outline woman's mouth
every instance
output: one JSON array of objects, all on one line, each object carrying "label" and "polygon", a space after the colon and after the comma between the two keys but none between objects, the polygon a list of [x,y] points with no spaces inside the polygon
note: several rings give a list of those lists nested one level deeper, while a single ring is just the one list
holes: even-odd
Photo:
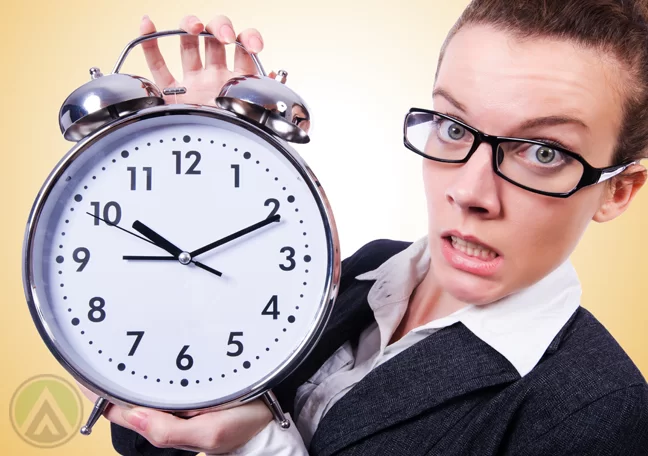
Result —
[{"label": "woman's mouth", "polygon": [[456,234],[449,234],[442,237],[442,254],[451,266],[459,270],[484,277],[493,275],[499,270],[503,263],[503,259],[501,255],[490,247],[471,240],[467,240]]},{"label": "woman's mouth", "polygon": [[450,236],[450,239],[454,248],[466,254],[471,257],[475,257],[487,261],[494,259],[499,255],[492,250],[482,245],[464,240],[458,237],[454,236]]}]

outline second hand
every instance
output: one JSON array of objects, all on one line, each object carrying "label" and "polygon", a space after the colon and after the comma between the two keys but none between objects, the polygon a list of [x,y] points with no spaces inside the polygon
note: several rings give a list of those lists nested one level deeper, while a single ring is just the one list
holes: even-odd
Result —
[{"label": "second hand", "polygon": [[[114,227],[119,229],[129,234],[145,241],[157,247],[160,247],[150,240],[146,238],[128,230],[116,224],[113,224],[108,222],[102,218],[89,212],[85,213],[89,215],[94,218],[104,222],[106,225]],[[207,266],[202,263],[192,259],[191,262],[200,268],[204,270],[220,277],[221,277],[223,273],[208,266]],[[176,260],[176,258],[171,257],[171,259]],[[127,259],[126,255],[123,259]]]}]

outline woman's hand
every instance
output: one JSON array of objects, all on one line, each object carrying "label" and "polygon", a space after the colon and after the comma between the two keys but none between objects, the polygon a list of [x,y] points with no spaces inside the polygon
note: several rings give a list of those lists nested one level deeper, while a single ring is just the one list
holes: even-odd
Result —
[{"label": "woman's hand", "polygon": [[[234,66],[232,70],[227,67],[225,45],[232,43],[237,39],[244,45],[246,49],[255,54],[259,53],[263,48],[263,40],[257,29],[249,28],[240,33],[237,38],[231,22],[227,16],[216,16],[205,26],[195,15],[184,16],[179,27],[189,34],[180,36],[180,44],[183,75],[182,81],[178,81],[170,72],[160,51],[157,40],[146,41],[141,44],[154,81],[161,89],[172,87],[186,87],[187,94],[164,96],[168,103],[183,103],[209,105],[214,105],[216,97],[225,83],[233,77],[248,74],[257,74],[257,69],[249,55],[236,44]],[[140,35],[146,35],[157,31],[149,16],[143,16],[140,25]],[[204,66],[201,58],[199,44],[199,34],[204,31],[211,33],[215,38],[205,37],[205,59]]]},{"label": "woman's hand", "polygon": [[[214,455],[227,453],[243,445],[265,427],[272,419],[272,415],[267,406],[257,399],[245,405],[225,410],[209,412],[195,412],[184,414],[185,419],[168,413],[142,407],[126,408],[111,404],[103,414],[110,421],[140,434],[157,448],[175,448]],[[95,403],[98,396],[80,384],[79,388],[88,399]]]},{"label": "woman's hand", "polygon": [[[183,78],[180,82],[171,74],[160,51],[157,40],[151,40],[142,43],[146,60],[154,81],[161,89],[172,87],[186,87],[187,94],[164,96],[168,103],[182,103],[212,105],[224,84],[233,77],[248,74],[257,74],[256,66],[245,51],[236,46],[234,69],[227,68],[225,45],[232,43],[237,39],[251,52],[256,54],[263,49],[263,39],[256,29],[246,29],[236,37],[231,21],[226,16],[217,16],[204,26],[196,16],[184,16],[179,27],[189,33],[180,37]],[[103,414],[108,420],[138,433],[144,437],[153,445],[160,448],[175,448],[210,454],[220,454],[229,452],[243,445],[266,426],[272,419],[272,414],[260,399],[247,404],[226,410],[207,412],[195,412],[183,414],[183,418],[168,413],[142,407],[127,408],[111,404]],[[144,16],[140,24],[140,34],[145,35],[155,32],[156,28],[148,16]],[[204,67],[199,50],[199,35],[204,29],[216,38],[205,38],[205,58]],[[79,384],[81,390],[93,403],[98,399],[96,395]]]},{"label": "woman's hand", "polygon": [[[182,81],[178,81],[170,72],[160,51],[157,40],[151,40],[142,43],[146,60],[154,81],[162,89],[173,87],[186,87],[187,94],[164,96],[168,103],[182,103],[212,105],[224,84],[233,77],[248,74],[257,74],[256,66],[245,51],[236,45],[234,69],[227,68],[225,45],[232,43],[237,39],[251,52],[256,54],[263,49],[263,39],[256,29],[246,29],[236,37],[231,21],[226,16],[217,16],[205,26],[196,16],[185,16],[179,26],[189,34],[180,36],[180,44],[183,74]],[[182,418],[172,414],[142,407],[127,408],[111,404],[104,413],[105,418],[112,422],[141,434],[153,445],[160,448],[175,448],[210,454],[220,454],[229,452],[243,445],[266,426],[272,419],[272,414],[260,399],[241,406],[221,411],[185,413]],[[143,16],[140,25],[141,36],[157,31],[149,16]],[[205,37],[205,58],[204,67],[199,49],[199,35],[204,29],[216,38]],[[96,395],[79,384],[81,390],[93,403],[98,399]]]}]

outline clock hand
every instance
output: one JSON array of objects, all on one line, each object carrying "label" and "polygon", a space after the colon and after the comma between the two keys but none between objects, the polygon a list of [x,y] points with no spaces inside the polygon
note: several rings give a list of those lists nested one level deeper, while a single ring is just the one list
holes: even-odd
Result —
[{"label": "clock hand", "polygon": [[[280,221],[280,215],[277,215],[263,220],[232,234],[201,248],[189,253],[192,258],[240,237],[250,233],[276,221]],[[123,260],[177,260],[178,258],[174,256],[142,256],[127,255],[123,256]]]},{"label": "clock hand", "polygon": [[[157,246],[158,245],[148,239],[130,231],[118,225],[110,223],[100,217],[88,212],[85,213],[93,217],[102,221],[108,225],[119,229],[129,234],[147,242]],[[192,259],[191,261],[198,267],[214,274],[220,277],[222,274],[221,272],[211,268],[199,262]],[[178,259],[175,257],[161,257],[165,259],[169,258],[176,260]],[[157,257],[153,257],[151,258],[158,259]],[[123,259],[128,259],[127,257]]]},{"label": "clock hand", "polygon": [[155,245],[155,243],[148,239],[130,231],[118,225],[107,222],[107,221],[100,217],[90,213],[91,212],[87,212],[85,213],[105,223],[109,226],[112,226],[121,230],[129,234],[145,241],[154,245]]},{"label": "clock hand", "polygon": [[137,231],[152,241],[154,244],[170,253],[175,257],[178,258],[184,251],[157,233],[147,226],[142,223],[137,219],[132,226],[135,231]]},{"label": "clock hand", "polygon": [[267,218],[216,241],[205,246],[190,252],[191,257],[194,257],[220,246],[229,242],[259,229],[274,222],[279,221],[281,217],[278,213],[272,217]]},{"label": "clock hand", "polygon": [[168,261],[172,260],[177,261],[177,258],[173,256],[154,256],[134,255],[124,255],[123,258],[125,260],[153,260]]},{"label": "clock hand", "polygon": [[222,274],[221,272],[214,269],[200,262],[193,260],[191,261],[198,267],[206,271],[216,275],[220,277]]},{"label": "clock hand", "polygon": [[[137,260],[166,261],[177,261],[180,259],[173,256],[151,256],[129,255],[124,255],[123,258],[125,260]],[[198,261],[191,259],[190,262],[194,263],[198,267],[202,269],[218,276],[222,276],[222,272],[218,271]]]},{"label": "clock hand", "polygon": [[221,272],[209,267],[202,263],[194,260],[191,254],[184,251],[166,239],[138,220],[136,220],[131,227],[150,239],[157,246],[165,250],[173,255],[173,257],[183,264],[193,263],[198,267],[217,276],[222,276]]}]

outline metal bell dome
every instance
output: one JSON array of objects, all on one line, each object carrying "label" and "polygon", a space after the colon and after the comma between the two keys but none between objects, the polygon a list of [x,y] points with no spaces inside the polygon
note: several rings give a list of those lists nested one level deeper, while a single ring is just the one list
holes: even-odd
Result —
[{"label": "metal bell dome", "polygon": [[232,78],[225,84],[216,100],[216,105],[242,116],[271,130],[274,134],[287,141],[298,143],[308,143],[310,139],[308,134],[311,124],[310,112],[304,100],[291,89],[284,85],[288,73],[282,70],[277,73],[276,79],[265,76],[250,75]]},{"label": "metal bell dome", "polygon": [[61,107],[59,114],[59,124],[65,139],[72,141],[78,141],[103,126],[125,115],[142,109],[164,104],[162,93],[156,85],[147,79],[132,75],[118,73],[103,76],[97,67],[90,69],[92,80],[80,87],[70,94]]}]

